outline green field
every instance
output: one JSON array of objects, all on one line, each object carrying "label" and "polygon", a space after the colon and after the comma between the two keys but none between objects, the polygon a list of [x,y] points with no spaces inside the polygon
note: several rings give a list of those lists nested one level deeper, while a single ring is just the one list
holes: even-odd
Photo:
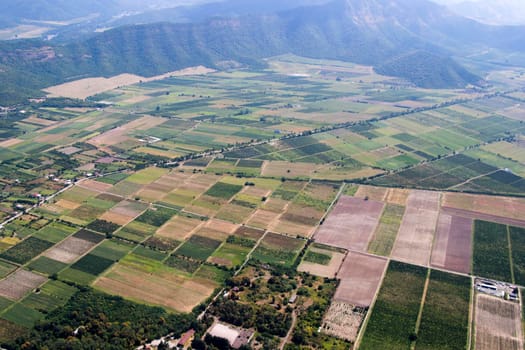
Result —
[{"label": "green field", "polygon": [[242,189],[242,186],[220,182],[219,182],[215,184],[204,194],[214,197],[226,199],[230,199],[232,197]]},{"label": "green field", "polygon": [[16,263],[23,264],[27,262],[44,251],[52,246],[53,244],[47,241],[32,237],[30,237],[15,246],[0,254],[0,257],[7,260],[12,261]]},{"label": "green field", "polygon": [[431,350],[448,349],[466,349],[468,345],[469,325],[469,314],[471,283],[471,279],[467,277],[458,276],[439,271],[432,270],[430,274],[430,279],[417,338],[416,345],[416,350],[425,349]]},{"label": "green field", "polygon": [[392,204],[387,204],[382,215],[378,226],[371,241],[370,242],[368,248],[368,253],[385,256],[389,256],[394,245],[397,235],[403,216],[405,209],[403,206]]},{"label": "green field", "polygon": [[512,282],[512,279],[509,256],[509,243],[507,237],[507,227],[504,225],[488,222],[476,220],[474,224],[474,237],[473,260],[473,272],[475,275],[503,281]]},{"label": "green field", "polygon": [[415,338],[416,323],[420,309],[424,286],[427,274],[427,269],[393,261],[391,261],[368,323],[360,346],[360,350],[373,349],[410,349],[410,345]]},{"label": "green field", "polygon": [[196,260],[205,261],[221,244],[221,242],[210,238],[196,235],[194,235],[180,247],[175,251],[175,255],[180,255],[191,258]]},{"label": "green field", "polygon": [[513,271],[515,282],[520,285],[525,285],[525,228],[509,227],[509,231],[510,235],[512,250],[512,255]]},{"label": "green field", "polygon": [[66,268],[68,265],[64,263],[42,256],[37,259],[31,262],[28,266],[28,268],[48,275],[52,275]]}]

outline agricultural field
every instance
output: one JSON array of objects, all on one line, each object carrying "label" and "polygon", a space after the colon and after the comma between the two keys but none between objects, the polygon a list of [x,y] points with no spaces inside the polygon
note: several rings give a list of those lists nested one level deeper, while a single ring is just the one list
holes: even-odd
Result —
[{"label": "agricultural field", "polygon": [[[317,232],[314,237],[316,242],[336,246],[340,248],[362,251],[366,251],[371,237],[375,230],[382,212],[384,204],[380,202],[352,197],[341,197],[338,202]],[[348,223],[354,223],[349,226]]]},{"label": "agricultural field", "polygon": [[436,270],[431,270],[429,282],[421,317],[421,321],[417,335],[416,349],[463,349],[468,348],[470,295],[471,291],[471,279],[467,277],[454,275]]},{"label": "agricultural field", "polygon": [[518,303],[510,302],[494,297],[479,293],[476,297],[475,310],[475,327],[474,331],[475,343],[475,348],[482,350],[489,349],[493,350],[514,349],[518,350],[523,349],[523,337],[521,319],[521,311]]},{"label": "agricultural field", "polygon": [[[29,105],[26,112],[10,116],[0,128],[0,221],[35,205],[34,209],[0,228],[0,339],[4,328],[17,335],[65,304],[74,293],[87,287],[135,302],[161,307],[176,313],[198,312],[207,300],[234,281],[242,304],[260,315],[247,322],[261,322],[257,341],[272,349],[293,342],[312,348],[347,349],[356,341],[362,349],[408,349],[466,348],[468,336],[469,279],[424,267],[525,284],[525,194],[522,110],[506,95],[485,97],[475,92],[424,90],[403,86],[358,65],[305,59],[287,55],[268,60],[268,67],[254,72],[244,70],[180,76],[176,74],[134,85],[103,82],[81,109]],[[477,295],[476,348],[491,348],[494,338],[510,328],[488,332],[490,303]],[[497,305],[512,317],[511,326],[520,320],[514,306]],[[287,340],[285,334],[270,334],[292,326],[292,313],[297,320]],[[85,82],[77,82],[74,93],[87,95]],[[261,315],[271,315],[276,324],[265,325]],[[119,77],[131,84],[138,77]]]},{"label": "agricultural field", "polygon": [[393,248],[392,257],[407,262],[422,265],[428,265],[430,258],[434,234],[439,213],[439,204],[440,194],[436,192],[422,191],[412,191],[408,197],[406,209],[399,229],[399,233]]},{"label": "agricultural field", "polygon": [[427,269],[423,268],[396,262],[391,262],[389,266],[382,286],[374,306],[361,343],[358,349],[376,349],[386,347],[390,349],[405,349],[409,348],[414,338],[415,331],[427,274]]}]

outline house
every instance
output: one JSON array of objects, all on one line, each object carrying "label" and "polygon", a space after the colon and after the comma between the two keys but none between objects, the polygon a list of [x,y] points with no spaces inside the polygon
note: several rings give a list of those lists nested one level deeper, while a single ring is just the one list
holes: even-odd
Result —
[{"label": "house", "polygon": [[195,335],[195,331],[194,329],[190,329],[190,330],[183,334],[179,340],[177,344],[177,348],[180,349],[185,349],[189,348],[193,340]]}]

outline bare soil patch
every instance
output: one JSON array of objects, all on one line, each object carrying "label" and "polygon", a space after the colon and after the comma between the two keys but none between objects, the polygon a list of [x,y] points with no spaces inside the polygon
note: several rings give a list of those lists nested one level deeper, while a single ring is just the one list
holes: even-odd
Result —
[{"label": "bare soil patch", "polygon": [[94,180],[88,179],[89,180],[82,181],[78,186],[86,188],[90,190],[101,192],[105,192],[110,190],[113,186],[113,185],[100,182]]},{"label": "bare soil patch", "polygon": [[333,301],[323,320],[322,331],[326,334],[340,338],[351,342],[355,342],[360,328],[366,314],[366,311],[362,308],[346,303],[337,301]]},{"label": "bare soil patch", "polygon": [[355,194],[355,197],[360,198],[366,198],[377,201],[384,202],[387,196],[389,189],[381,187],[375,187],[363,185],[361,185],[358,190]]},{"label": "bare soil patch", "polygon": [[442,211],[448,213],[448,214],[465,218],[482,220],[487,221],[494,222],[506,225],[525,227],[525,220],[514,219],[506,217],[504,217],[477,212],[447,207],[442,207]]},{"label": "bare soil patch", "polygon": [[119,225],[122,226],[126,225],[128,223],[133,220],[133,217],[128,216],[116,213],[110,211],[106,211],[100,218],[101,220],[105,220]]},{"label": "bare soil patch", "polygon": [[141,82],[147,82],[161,80],[173,76],[201,75],[213,72],[215,71],[202,66],[198,66],[196,67],[190,67],[177,71],[171,72],[156,76],[147,78],[131,74],[123,74],[108,78],[99,77],[82,79],[50,87],[44,90],[47,92],[49,97],[66,97],[84,99],[90,96],[115,89],[121,87],[135,84]]},{"label": "bare soil patch", "polygon": [[472,219],[455,216],[450,215],[442,212],[439,217],[437,226],[436,235],[431,261],[431,265],[453,271],[465,273],[470,273],[472,249]]},{"label": "bare soil patch", "polygon": [[258,209],[247,222],[248,225],[264,229],[268,228],[279,216],[280,214],[270,211],[262,209]]},{"label": "bare soil patch", "polygon": [[88,241],[71,236],[67,238],[63,241],[52,248],[45,253],[44,252],[44,256],[65,263],[72,263],[82,255],[86,253],[93,247],[98,243]]},{"label": "bare soil patch", "polygon": [[67,200],[63,199],[61,199],[55,203],[55,205],[67,210],[73,210],[81,206],[81,204]]},{"label": "bare soil patch", "polygon": [[147,205],[142,203],[126,200],[121,202],[114,207],[110,209],[110,212],[131,218],[134,218],[143,212],[147,207]]},{"label": "bare soil patch", "polygon": [[157,232],[158,235],[180,241],[182,241],[186,239],[200,227],[205,224],[203,221],[196,219],[189,218],[184,216],[176,216],[159,229]]},{"label": "bare soil patch", "polygon": [[180,312],[190,312],[196,306],[205,300],[210,296],[218,285],[208,280],[187,280],[174,274],[168,273],[149,273],[124,266],[118,265],[105,277],[100,278],[95,282],[94,286],[104,291],[130,299],[164,307]]},{"label": "bare soil patch", "polygon": [[25,141],[20,139],[14,138],[10,138],[12,139],[3,140],[5,141],[0,142],[0,147],[6,148],[14,146],[23,142]]},{"label": "bare soil patch", "polygon": [[48,279],[37,274],[21,269],[20,269],[15,272],[4,279],[0,281],[0,296],[13,300],[18,300],[25,296],[27,293],[41,285]]},{"label": "bare soil patch", "polygon": [[369,241],[377,226],[384,206],[381,202],[346,196],[342,196],[323,224],[319,228],[314,237],[316,242],[351,250],[366,251]]},{"label": "bare soil patch", "polygon": [[400,206],[405,206],[407,201],[410,190],[403,189],[391,188],[388,192],[386,199],[387,202],[393,204],[402,205]]},{"label": "bare soil patch", "polygon": [[405,212],[391,256],[396,259],[402,261],[420,265],[428,265],[430,258],[433,240],[439,213],[439,204],[440,194],[436,192],[424,191],[412,191],[408,198]]},{"label": "bare soil patch", "polygon": [[364,307],[370,306],[374,298],[381,283],[381,280],[388,262],[385,258],[354,252],[349,252],[336,276],[342,280],[334,296],[334,300]]},{"label": "bare soil patch", "polygon": [[115,128],[93,138],[87,141],[97,147],[108,146],[112,146],[130,139],[127,135],[129,131],[136,130],[143,130],[151,128],[159,125],[167,121],[163,118],[150,116],[144,116],[122,126]]},{"label": "bare soil patch", "polygon": [[443,197],[443,207],[446,207],[465,210],[490,215],[509,218],[511,219],[522,220],[524,219],[523,213],[525,213],[525,199],[521,198],[502,197],[454,193],[445,193]]},{"label": "bare soil patch", "polygon": [[298,271],[303,272],[307,272],[313,275],[321,277],[334,278],[339,270],[343,261],[345,257],[345,254],[337,252],[330,252],[331,259],[328,265],[323,265],[310,262],[303,260],[298,267]]},{"label": "bare soil patch", "polygon": [[476,349],[481,350],[523,350],[523,341],[521,319],[521,311],[518,303],[509,302],[501,299],[483,294],[478,294],[476,298],[475,325],[475,341]]}]

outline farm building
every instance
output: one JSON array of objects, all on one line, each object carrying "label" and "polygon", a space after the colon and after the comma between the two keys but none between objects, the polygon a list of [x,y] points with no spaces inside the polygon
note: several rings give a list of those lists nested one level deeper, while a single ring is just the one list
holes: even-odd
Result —
[{"label": "farm building", "polygon": [[252,330],[245,329],[241,328],[237,328],[226,324],[217,322],[208,330],[208,334],[212,336],[226,339],[229,343],[232,348],[237,349],[244,345],[249,344],[253,337],[254,333]]}]

